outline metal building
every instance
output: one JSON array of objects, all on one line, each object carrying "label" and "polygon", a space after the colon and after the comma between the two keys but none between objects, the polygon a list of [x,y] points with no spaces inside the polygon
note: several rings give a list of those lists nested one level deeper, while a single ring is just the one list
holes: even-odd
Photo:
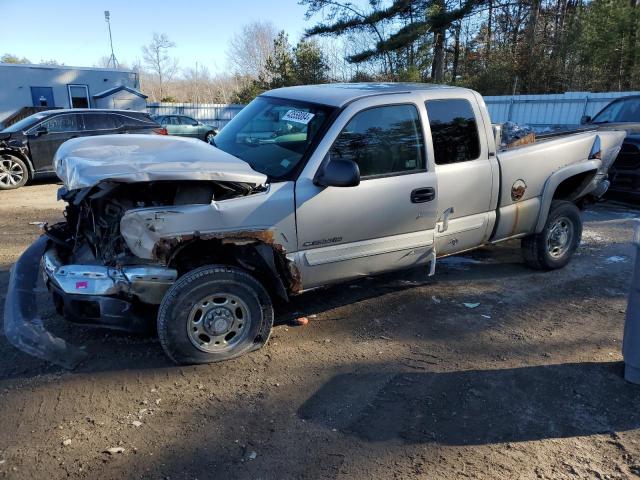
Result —
[{"label": "metal building", "polygon": [[484,99],[490,114],[493,123],[503,123],[509,121],[524,125],[528,125],[537,130],[554,129],[554,128],[579,125],[581,117],[585,115],[593,116],[614,99],[630,95],[636,95],[640,92],[610,92],[602,93],[580,92],[567,92],[562,94],[528,95],[496,96],[485,96]]},{"label": "metal building", "polygon": [[11,64],[0,63],[0,124],[6,126],[39,110],[58,108],[113,108],[135,110],[146,110],[146,97],[139,90],[140,86],[138,73],[130,70],[43,65]]}]

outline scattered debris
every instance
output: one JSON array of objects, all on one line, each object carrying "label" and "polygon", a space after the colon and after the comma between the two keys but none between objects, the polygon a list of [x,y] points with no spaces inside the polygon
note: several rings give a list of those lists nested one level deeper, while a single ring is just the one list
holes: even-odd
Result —
[{"label": "scattered debris", "polygon": [[254,451],[253,451],[249,453],[248,458],[250,460],[255,460],[257,456],[257,453]]},{"label": "scattered debris", "polygon": [[132,422],[132,425],[137,428],[137,427],[141,427],[142,426],[142,422],[136,420]]},{"label": "scattered debris", "polygon": [[463,303],[463,304],[466,308],[473,309],[474,309],[480,306],[480,303]]},{"label": "scattered debris", "polygon": [[71,445],[72,441],[71,439],[67,439],[63,440],[62,444],[63,446],[67,446]]},{"label": "scattered debris", "polygon": [[483,314],[480,315],[485,318],[489,319],[493,318],[489,315]]},{"label": "scattered debris", "polygon": [[309,321],[309,320],[307,317],[303,316],[295,319],[294,322],[295,325],[304,326],[308,325]]},{"label": "scattered debris", "polygon": [[159,398],[155,400],[155,404],[158,405],[161,403],[161,399]]},{"label": "scattered debris", "polygon": [[442,300],[435,296],[432,296],[431,298],[434,303],[439,304],[443,301]]},{"label": "scattered debris", "polygon": [[380,335],[379,338],[385,340],[392,340],[391,338],[386,336]]},{"label": "scattered debris", "polygon": [[103,451],[103,453],[107,453],[111,455],[121,454],[124,453],[125,449],[122,447],[112,447]]},{"label": "scattered debris", "polygon": [[37,226],[42,229],[48,223],[41,221],[33,221],[28,223],[30,224],[28,225],[32,225]]},{"label": "scattered debris", "polygon": [[138,415],[142,415],[146,413],[148,410],[147,408],[143,408],[138,411]]},{"label": "scattered debris", "polygon": [[472,258],[452,256],[451,257],[447,257],[439,261],[440,264],[443,264],[449,267],[456,268],[466,269],[471,265],[482,264],[483,262]]}]

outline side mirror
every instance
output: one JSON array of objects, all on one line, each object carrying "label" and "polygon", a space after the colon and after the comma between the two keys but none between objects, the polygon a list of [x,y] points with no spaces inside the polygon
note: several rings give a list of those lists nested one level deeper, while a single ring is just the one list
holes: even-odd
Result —
[{"label": "side mirror", "polygon": [[39,126],[38,128],[33,131],[32,130],[32,135],[36,137],[47,134],[48,133],[48,129],[47,128],[43,126]]},{"label": "side mirror", "polygon": [[360,174],[358,165],[354,161],[345,159],[332,159],[328,155],[314,178],[314,184],[319,186],[352,187],[359,185],[360,181]]},{"label": "side mirror", "polygon": [[592,118],[592,117],[588,115],[585,115],[581,117],[580,123],[581,125],[585,125],[591,122]]}]

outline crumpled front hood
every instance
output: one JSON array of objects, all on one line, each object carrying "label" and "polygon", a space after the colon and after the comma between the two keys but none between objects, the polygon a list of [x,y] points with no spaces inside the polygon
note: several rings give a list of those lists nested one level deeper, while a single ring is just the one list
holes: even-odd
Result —
[{"label": "crumpled front hood", "polygon": [[69,190],[90,187],[104,181],[131,183],[154,181],[201,180],[239,182],[260,185],[266,183],[267,177],[251,168],[249,164],[219,149],[199,140],[177,137],[153,135],[129,135],[119,134],[77,138],[69,140],[61,145],[54,158],[54,168],[58,176]]}]

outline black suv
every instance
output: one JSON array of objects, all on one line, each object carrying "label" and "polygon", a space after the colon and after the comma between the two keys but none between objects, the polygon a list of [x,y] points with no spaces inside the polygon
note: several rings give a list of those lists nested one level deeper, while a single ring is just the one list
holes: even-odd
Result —
[{"label": "black suv", "polygon": [[122,133],[131,133],[168,134],[165,130],[146,113],[133,111],[88,109],[61,109],[36,113],[8,127],[0,132],[0,190],[14,189],[22,186],[30,179],[37,175],[54,173],[52,161],[57,148],[65,141],[75,137]]},{"label": "black suv", "polygon": [[601,129],[612,129],[627,130],[627,135],[617,158],[609,171],[611,182],[610,192],[620,194],[631,199],[640,200],[640,96],[634,95],[614,100],[592,118],[587,116],[583,117],[581,124],[597,126]]}]

